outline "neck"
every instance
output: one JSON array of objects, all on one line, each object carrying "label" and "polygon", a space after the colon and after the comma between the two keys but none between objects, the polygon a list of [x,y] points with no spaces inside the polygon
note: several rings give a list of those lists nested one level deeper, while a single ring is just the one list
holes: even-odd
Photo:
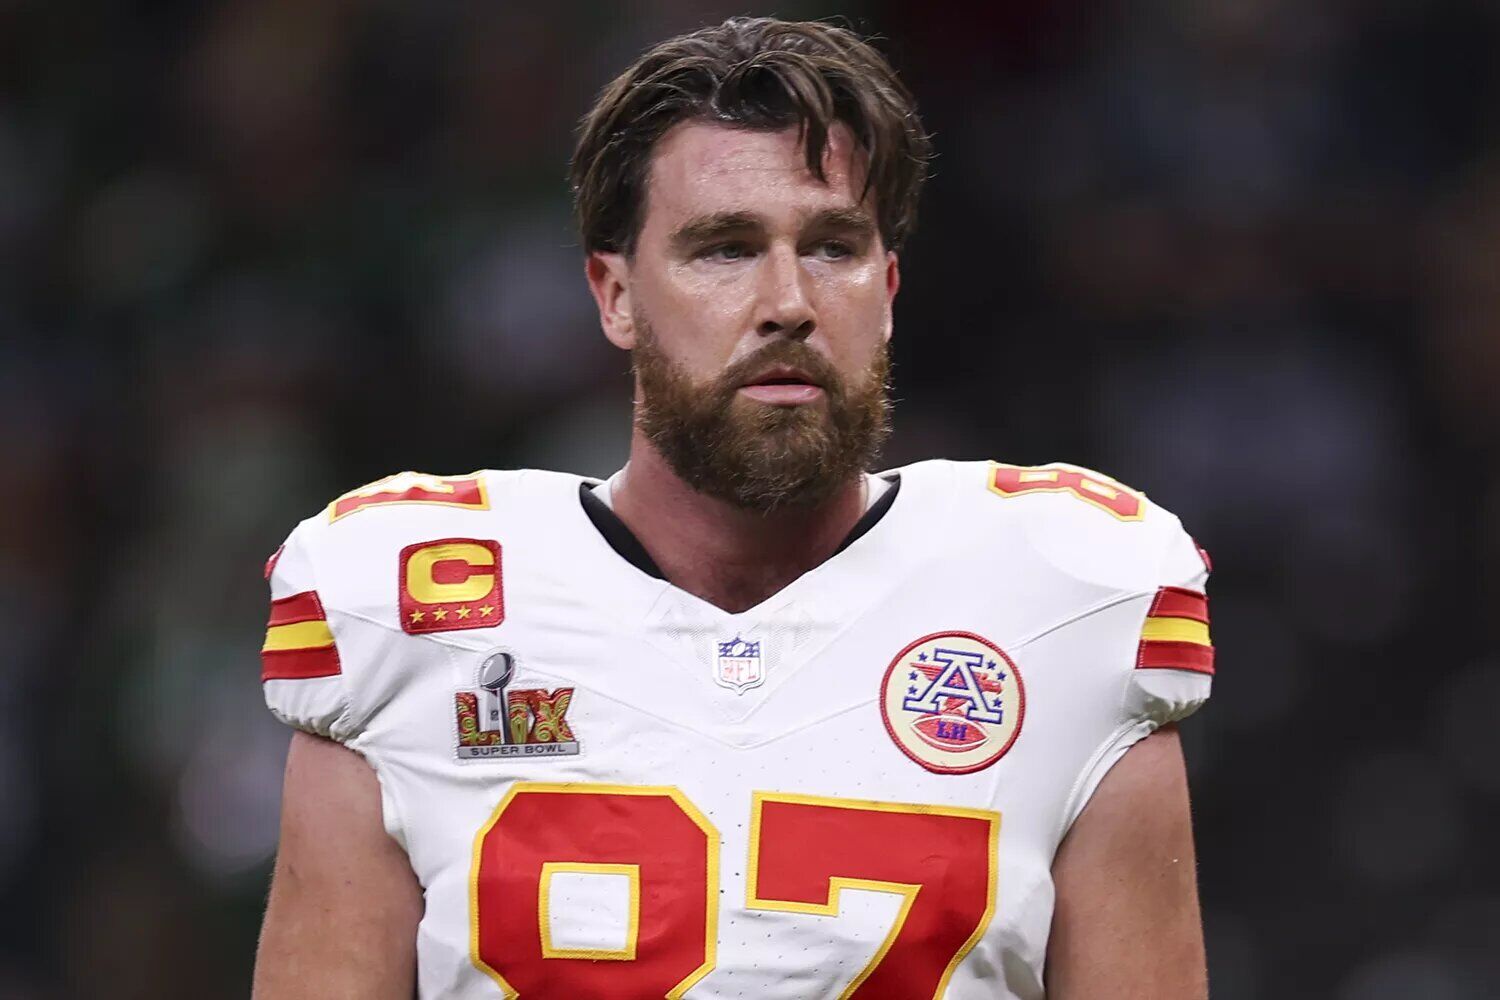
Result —
[{"label": "neck", "polygon": [[679,478],[656,449],[636,430],[633,435],[629,465],[613,487],[613,511],[629,528],[673,585],[734,614],[755,606],[833,555],[864,512],[863,480],[856,475],[821,506],[764,513],[749,511],[696,491]]}]

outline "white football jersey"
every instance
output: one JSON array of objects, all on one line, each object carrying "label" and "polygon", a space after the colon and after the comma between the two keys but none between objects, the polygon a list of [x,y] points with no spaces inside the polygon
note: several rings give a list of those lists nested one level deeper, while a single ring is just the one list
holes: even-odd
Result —
[{"label": "white football jersey", "polygon": [[753,609],[732,615],[672,586],[580,477],[541,471],[503,471],[448,478],[405,473],[346,495],[296,529],[268,568],[274,603],[263,656],[266,701],[290,725],[339,740],[366,757],[379,777],[386,829],[405,849],[426,896],[417,942],[420,998],[579,1000],[668,998],[1034,1000],[1043,996],[1043,966],[1055,896],[1049,869],[1060,842],[1111,764],[1157,726],[1189,715],[1208,695],[1212,670],[1203,555],[1171,514],[1113,480],[1077,467],[926,461],[884,475],[892,484],[838,553]]}]

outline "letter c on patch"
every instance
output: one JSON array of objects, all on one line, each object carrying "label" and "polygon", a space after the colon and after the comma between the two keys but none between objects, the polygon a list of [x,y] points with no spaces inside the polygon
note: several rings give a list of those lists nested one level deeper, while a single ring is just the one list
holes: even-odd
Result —
[{"label": "letter c on patch", "polygon": [[406,592],[417,601],[427,604],[459,603],[479,600],[495,590],[496,555],[492,549],[475,542],[449,542],[425,546],[411,553],[407,561],[404,584]]}]

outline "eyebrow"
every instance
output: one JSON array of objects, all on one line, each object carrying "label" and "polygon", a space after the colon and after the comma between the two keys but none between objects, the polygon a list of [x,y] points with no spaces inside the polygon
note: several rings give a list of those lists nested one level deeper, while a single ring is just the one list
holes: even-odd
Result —
[{"label": "eyebrow", "polygon": [[676,248],[688,248],[717,240],[734,233],[741,233],[761,227],[760,219],[752,213],[744,212],[715,213],[694,217],[677,229],[670,237],[670,243]]},{"label": "eyebrow", "polygon": [[[670,243],[674,248],[685,249],[703,245],[730,236],[764,228],[762,218],[751,212],[724,212],[703,215],[692,218],[671,234]],[[877,227],[870,214],[861,208],[845,207],[825,209],[812,214],[800,223],[803,229],[819,231],[844,231],[861,238],[873,235]]]},{"label": "eyebrow", "polygon": [[804,224],[805,228],[825,231],[834,230],[846,232],[859,237],[867,237],[873,235],[877,227],[870,214],[862,208],[848,207],[828,209],[815,213]]}]

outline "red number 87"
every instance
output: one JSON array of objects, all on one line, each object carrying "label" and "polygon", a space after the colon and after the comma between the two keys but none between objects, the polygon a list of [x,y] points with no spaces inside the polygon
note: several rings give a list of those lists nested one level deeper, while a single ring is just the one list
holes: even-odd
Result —
[{"label": "red number 87", "polygon": [[[471,955],[475,965],[495,980],[509,1000],[676,1000],[716,965],[720,837],[706,817],[675,787],[518,783],[509,791],[476,837],[471,884]],[[999,813],[978,810],[759,793],[753,795],[746,905],[751,909],[794,912],[836,919],[845,887],[890,892],[904,897],[897,918],[873,957],[840,995],[861,1000],[908,1000],[940,997],[957,966],[983,935],[994,913]],[[581,951],[553,948],[549,933],[548,900],[550,873],[560,870],[623,873],[631,879],[629,932],[625,949]]]}]

